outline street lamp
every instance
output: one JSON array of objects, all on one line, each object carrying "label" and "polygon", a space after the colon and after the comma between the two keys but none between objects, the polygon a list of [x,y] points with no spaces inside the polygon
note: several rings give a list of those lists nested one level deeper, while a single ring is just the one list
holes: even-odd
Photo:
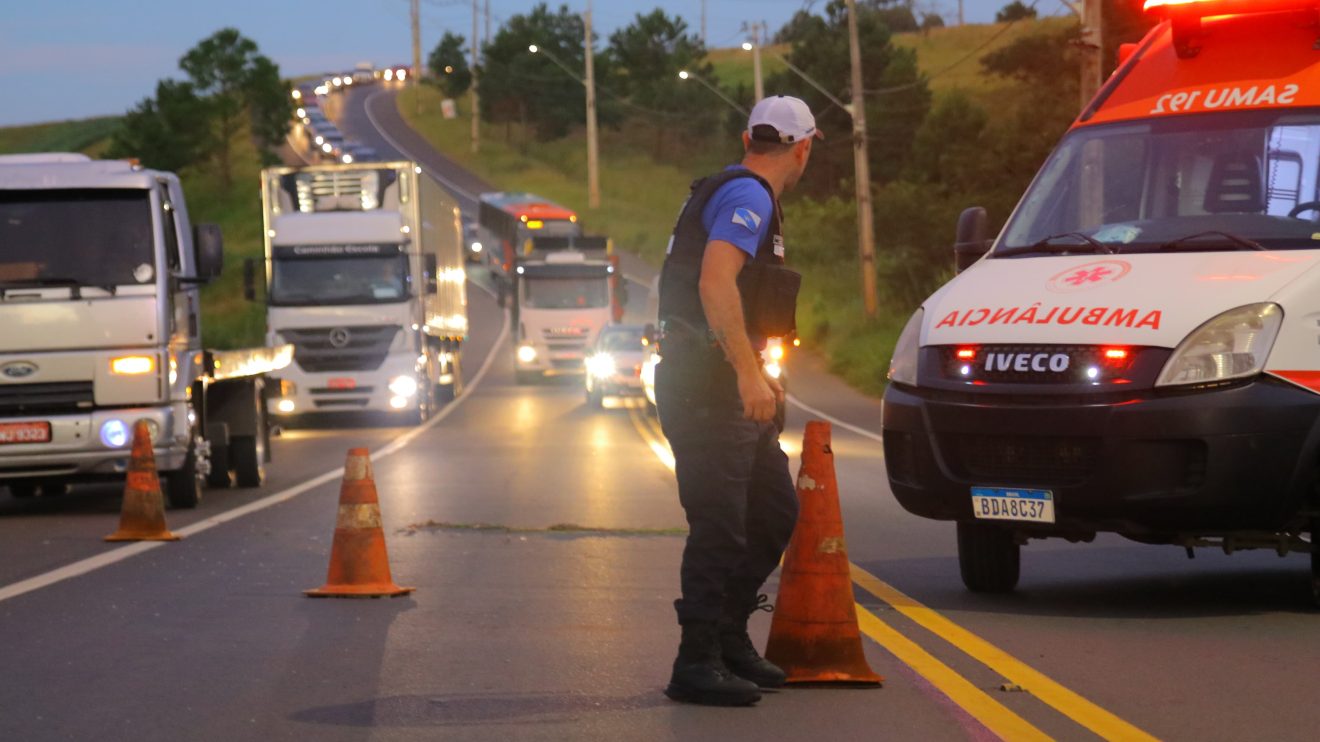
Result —
[{"label": "street lamp", "polygon": [[747,110],[734,101],[719,89],[708,82],[701,77],[686,70],[681,70],[678,74],[679,80],[686,80],[693,79],[700,83],[713,92],[729,105],[741,113],[745,116],[749,114]]}]

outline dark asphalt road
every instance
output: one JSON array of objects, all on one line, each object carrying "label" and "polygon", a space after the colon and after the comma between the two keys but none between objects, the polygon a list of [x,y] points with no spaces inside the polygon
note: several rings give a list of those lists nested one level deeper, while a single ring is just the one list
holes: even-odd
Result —
[{"label": "dark asphalt road", "polygon": [[[1102,538],[1092,545],[1034,543],[1023,551],[1023,584],[1015,596],[973,596],[959,584],[953,526],[907,516],[887,493],[878,430],[879,403],[848,390],[805,353],[790,361],[794,395],[785,447],[793,455],[805,421],[824,412],[835,420],[835,451],[851,560],[917,603],[858,589],[869,660],[889,680],[883,690],[796,689],[768,696],[757,709],[707,709],[671,704],[660,695],[678,632],[672,615],[683,521],[670,472],[655,451],[651,423],[630,406],[590,413],[572,383],[517,386],[508,343],[494,343],[504,320],[487,295],[471,291],[474,341],[465,361],[468,379],[491,351],[489,371],[442,420],[375,462],[395,578],[419,590],[408,598],[380,601],[311,601],[299,592],[323,582],[338,483],[329,481],[279,504],[83,575],[6,599],[5,586],[111,550],[97,539],[114,527],[117,493],[98,489],[62,499],[0,503],[0,740],[473,739],[949,739],[1030,738],[1135,738],[1134,731],[1174,740],[1311,739],[1320,713],[1312,698],[1320,657],[1316,614],[1306,606],[1306,560],[1255,553],[1227,557],[1204,551],[1191,562],[1179,551]],[[271,484],[260,492],[211,492],[197,513],[170,513],[172,527],[224,512],[337,467],[348,445],[390,446],[403,429],[293,431],[278,441]],[[454,183],[482,187],[391,120],[392,96],[365,89],[349,94],[340,122],[347,133],[389,153],[392,149],[366,115],[365,104],[407,154]],[[546,531],[565,524],[614,530],[603,532]],[[1031,692],[999,691],[1011,679]],[[473,530],[476,523],[526,530]],[[763,638],[768,622],[758,617],[754,635]],[[644,281],[651,275],[638,264],[629,270]]]}]

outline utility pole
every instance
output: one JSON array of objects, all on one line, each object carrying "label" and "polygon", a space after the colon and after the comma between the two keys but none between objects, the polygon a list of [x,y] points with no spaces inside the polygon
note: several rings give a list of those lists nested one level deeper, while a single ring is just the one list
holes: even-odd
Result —
[{"label": "utility pole", "polygon": [[957,23],[960,27],[965,24],[964,7],[964,0],[958,0],[958,17]]},{"label": "utility pole", "polygon": [[762,33],[764,30],[764,23],[753,23],[751,27],[753,39],[753,61],[754,83],[754,98],[757,103],[764,98],[764,94],[761,59],[761,53]]},{"label": "utility pole", "polygon": [[588,1],[584,19],[585,82],[588,185],[588,207],[594,209],[600,206],[596,101],[594,70],[594,47],[592,35],[592,12],[590,0]]},{"label": "utility pole", "polygon": [[420,31],[420,0],[411,0],[411,23],[412,45],[412,76],[411,84],[414,90],[415,113],[421,115],[421,92],[420,79],[422,75]]},{"label": "utility pole", "polygon": [[1081,55],[1079,89],[1082,109],[1086,107],[1098,92],[1103,80],[1103,0],[1063,0],[1079,19],[1080,25],[1080,37],[1078,43]]},{"label": "utility pole", "polygon": [[866,121],[856,5],[855,0],[847,0],[851,72],[851,106],[852,112],[859,250],[862,276],[862,289],[866,318],[871,319],[876,317],[878,310],[876,282],[874,231],[870,184]]},{"label": "utility pole", "polygon": [[471,45],[471,63],[472,81],[470,89],[471,111],[471,153],[478,153],[480,149],[480,132],[479,121],[480,117],[479,102],[478,42],[478,0],[473,0],[473,12]]},{"label": "utility pole", "polygon": [[700,21],[701,25],[700,30],[700,36],[703,47],[707,45],[707,4],[706,0],[702,0],[701,5],[701,16]]},{"label": "utility pole", "polygon": [[483,49],[490,44],[491,38],[491,19],[490,0],[485,0],[484,7],[484,38]]}]

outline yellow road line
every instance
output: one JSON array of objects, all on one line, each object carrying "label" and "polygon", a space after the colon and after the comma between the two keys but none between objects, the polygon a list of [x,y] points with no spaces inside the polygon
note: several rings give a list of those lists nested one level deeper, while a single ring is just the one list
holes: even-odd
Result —
[{"label": "yellow road line", "polygon": [[[956,704],[965,710],[1001,738],[1012,740],[1046,740],[1051,739],[1024,719],[993,699],[946,665],[906,638],[861,605],[856,605],[859,626],[862,632],[924,678]],[[636,409],[629,409],[629,416],[644,441],[669,469],[674,469],[674,458],[655,420]]]},{"label": "yellow road line", "polygon": [[858,603],[856,609],[860,630],[917,673],[996,735],[1005,740],[1051,740],[1049,736],[989,696],[951,668],[930,654]]},{"label": "yellow road line", "polygon": [[855,564],[850,564],[852,578],[863,589],[887,603],[907,617],[1022,688],[1043,702],[1104,739],[1117,740],[1153,740],[1158,739],[1059,684],[1050,678],[889,585]]}]

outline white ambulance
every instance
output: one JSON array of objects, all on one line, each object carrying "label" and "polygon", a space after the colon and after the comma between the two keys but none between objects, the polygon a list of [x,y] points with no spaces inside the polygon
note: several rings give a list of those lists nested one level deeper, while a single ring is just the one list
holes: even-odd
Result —
[{"label": "white ambulance", "polygon": [[972,591],[1011,591],[1018,582],[1020,549],[1029,539],[1059,537],[1083,542],[1107,531],[1144,543],[1243,550],[1312,553],[1312,583],[1320,600],[1320,556],[1310,545],[1320,526],[1320,73],[1320,2],[1297,0],[1146,0],[1161,22],[1141,43],[1124,49],[1122,63],[1051,155],[996,240],[985,240],[985,211],[970,208],[959,221],[957,253],[961,273],[927,300],[908,322],[895,349],[882,418],[890,487],[904,508],[923,517],[956,521],[962,579]]}]

